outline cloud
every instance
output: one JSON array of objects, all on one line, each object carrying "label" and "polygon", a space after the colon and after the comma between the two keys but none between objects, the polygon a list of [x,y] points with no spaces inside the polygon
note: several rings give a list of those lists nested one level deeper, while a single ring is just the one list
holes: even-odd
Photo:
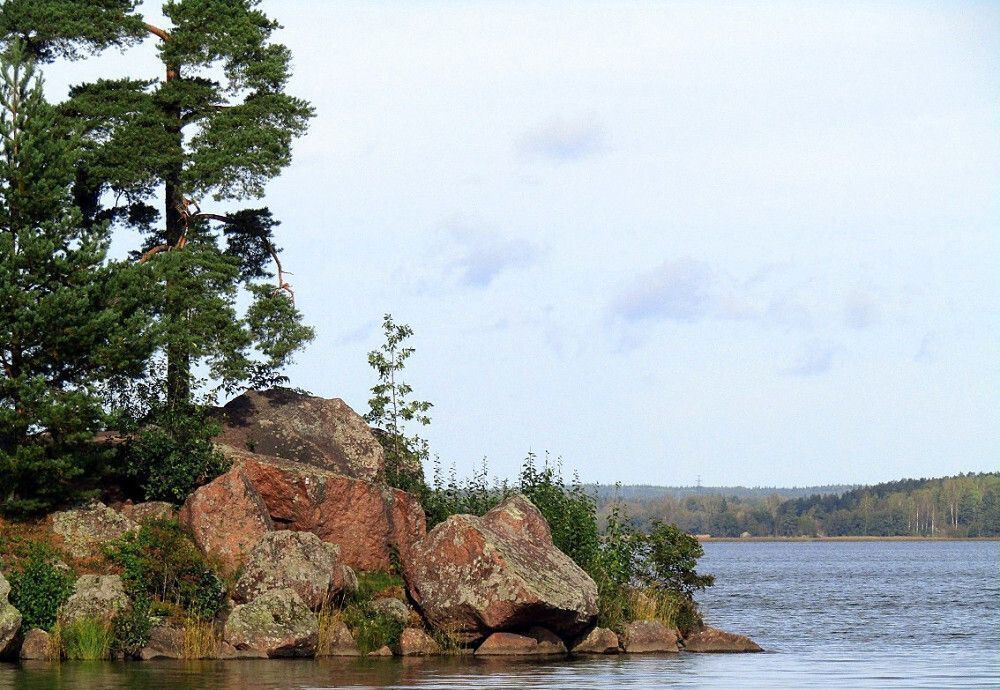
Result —
[{"label": "cloud", "polygon": [[638,277],[632,286],[620,294],[611,305],[612,316],[631,322],[650,320],[670,320],[686,322],[694,322],[703,319],[713,311],[716,301],[714,294],[716,279],[710,267],[705,263],[689,259],[668,261],[650,272]]},{"label": "cloud", "polygon": [[817,376],[828,372],[832,367],[835,350],[831,346],[818,343],[813,343],[807,346],[806,350],[798,364],[783,370],[783,373],[791,376],[802,377]]},{"label": "cloud", "polygon": [[546,158],[559,162],[568,162],[581,159],[599,152],[604,148],[605,138],[604,129],[592,119],[573,122],[556,119],[525,133],[517,145],[522,154]]},{"label": "cloud", "polygon": [[845,307],[844,322],[846,326],[858,330],[865,329],[881,321],[881,309],[874,296],[866,292],[855,292],[847,301]]},{"label": "cloud", "polygon": [[505,270],[527,266],[535,260],[537,251],[534,245],[522,239],[508,239],[492,236],[481,236],[467,243],[464,248],[461,256],[450,264],[451,268],[457,271],[460,283],[467,286],[481,288],[489,286],[496,277]]}]

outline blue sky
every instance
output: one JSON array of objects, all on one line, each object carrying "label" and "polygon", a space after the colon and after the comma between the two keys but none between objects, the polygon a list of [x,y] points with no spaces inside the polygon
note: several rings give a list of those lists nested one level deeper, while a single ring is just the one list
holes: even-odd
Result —
[{"label": "blue sky", "polygon": [[[550,451],[590,482],[781,485],[853,483],[999,469],[1000,446],[1000,5],[987,3],[349,2],[269,0],[262,5],[285,26],[279,37],[293,50],[296,74],[290,90],[312,101],[319,112],[290,169],[268,187],[267,202],[283,223],[279,233],[300,306],[319,336],[291,370],[293,384],[343,399],[363,413],[373,380],[365,354],[380,343],[380,316],[387,311],[416,330],[407,377],[419,397],[434,402],[433,423],[423,431],[444,463],[465,474],[485,456],[493,472],[510,477],[528,451]],[[133,69],[157,75],[149,43],[127,54],[47,68],[48,92],[58,100],[69,83]]]}]

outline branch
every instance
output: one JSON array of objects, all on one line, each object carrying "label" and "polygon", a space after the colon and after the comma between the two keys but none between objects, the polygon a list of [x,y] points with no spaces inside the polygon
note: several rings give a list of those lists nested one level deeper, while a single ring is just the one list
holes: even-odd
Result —
[{"label": "branch", "polygon": [[143,23],[148,32],[156,36],[164,41],[169,41],[171,37],[167,31],[149,23]]},{"label": "branch", "polygon": [[143,264],[145,263],[156,254],[160,252],[169,250],[171,245],[165,244],[162,245],[156,246],[146,251],[140,258],[138,263]]}]

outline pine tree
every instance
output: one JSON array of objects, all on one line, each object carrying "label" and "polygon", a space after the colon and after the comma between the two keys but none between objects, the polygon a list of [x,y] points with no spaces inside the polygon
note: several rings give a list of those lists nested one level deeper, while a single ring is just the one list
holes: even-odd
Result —
[{"label": "pine tree", "polygon": [[[75,199],[89,225],[108,223],[140,232],[133,258],[153,268],[158,288],[150,291],[162,329],[166,366],[164,392],[167,410],[175,415],[192,403],[195,384],[192,372],[201,364],[220,388],[231,392],[244,384],[263,387],[284,381],[279,371],[313,334],[302,323],[272,235],[278,223],[267,208],[239,208],[238,203],[263,196],[265,183],[290,163],[292,139],[303,134],[313,109],[305,101],[285,94],[291,53],[270,38],[279,25],[257,9],[260,0],[173,0],[162,3],[171,27],[149,25],[136,11],[136,0],[7,0],[0,9],[0,35],[22,40],[40,60],[78,59],[111,47],[134,45],[151,38],[163,65],[162,74],[96,81],[75,87],[60,111],[83,128],[86,147],[76,174]],[[250,296],[250,306],[241,313],[237,303],[242,289]],[[222,209],[207,209],[209,203],[223,204]]]},{"label": "pine tree", "polygon": [[152,348],[151,314],[144,310],[141,292],[149,270],[137,265],[105,262],[109,239],[108,223],[86,223],[72,202],[71,188],[79,143],[46,101],[31,58],[17,41],[5,51],[0,70],[0,330],[0,510],[9,514],[40,510],[65,497],[74,481],[98,455],[92,440],[103,421],[99,386],[114,376],[138,375]]}]

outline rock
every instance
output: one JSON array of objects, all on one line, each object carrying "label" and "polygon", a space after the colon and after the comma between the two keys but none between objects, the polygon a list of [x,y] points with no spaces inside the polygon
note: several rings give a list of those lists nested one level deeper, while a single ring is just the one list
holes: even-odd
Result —
[{"label": "rock", "polygon": [[405,625],[410,619],[411,612],[406,603],[397,598],[389,597],[377,597],[370,604],[370,608],[376,613],[381,614],[387,617]]},{"label": "rock", "polygon": [[623,649],[627,653],[679,652],[678,644],[679,636],[676,630],[669,628],[657,621],[637,621],[627,625],[625,629],[622,642]]},{"label": "rock", "polygon": [[136,504],[128,503],[123,504],[120,509],[120,513],[134,522],[140,524],[155,520],[170,520],[176,518],[177,512],[175,508],[172,504],[161,501],[149,501]]},{"label": "rock", "polygon": [[293,589],[310,609],[318,610],[336,595],[346,590],[356,588],[356,579],[352,570],[341,562],[339,547],[322,541],[313,533],[284,530],[264,534],[251,551],[246,561],[243,572],[233,591],[234,601],[246,603],[267,591],[287,587]]},{"label": "rock", "polygon": [[360,652],[352,635],[347,625],[342,621],[337,620],[330,624],[323,632],[321,641],[316,656],[359,656]]},{"label": "rock", "polygon": [[704,626],[699,630],[693,631],[683,639],[683,643],[685,651],[700,653],[729,653],[760,652],[764,651],[760,646],[747,636],[727,632],[708,626]]},{"label": "rock", "polygon": [[103,545],[138,527],[136,523],[102,503],[96,501],[85,508],[52,513],[52,531],[62,539],[66,550],[75,558],[84,558],[100,555]]},{"label": "rock", "polygon": [[185,502],[179,513],[180,522],[188,527],[197,546],[206,554],[217,559],[227,573],[234,573],[244,561],[252,548],[264,534],[273,531],[274,527],[266,506],[241,467],[235,465],[229,471],[197,489]]},{"label": "rock", "polygon": [[230,614],[224,629],[224,640],[233,646],[237,652],[249,650],[265,653],[269,657],[305,657],[314,656],[318,641],[318,622],[316,617],[292,588],[269,590],[249,603],[236,606]]},{"label": "rock", "polygon": [[59,618],[63,625],[85,617],[109,620],[128,606],[129,600],[125,592],[121,577],[117,575],[97,575],[87,574],[79,577],[75,583],[74,592],[59,610]]},{"label": "rock", "polygon": [[340,545],[342,561],[356,571],[389,570],[394,564],[394,552],[404,564],[408,562],[413,544],[425,536],[426,530],[424,514],[416,498],[409,493],[380,484],[359,480],[303,464],[228,448],[222,449],[236,466],[242,467],[252,485],[260,495],[274,524],[280,528],[311,532],[324,541]]},{"label": "rock", "polygon": [[20,612],[9,602],[10,584],[0,572],[0,657],[5,656],[13,645],[20,630],[22,619]]},{"label": "rock", "polygon": [[400,656],[427,656],[440,654],[442,650],[439,644],[429,635],[423,630],[419,628],[408,627],[404,629],[401,635],[399,643],[399,652]]},{"label": "rock", "polygon": [[149,643],[139,651],[139,658],[143,660],[162,659],[181,659],[185,658],[184,649],[184,642],[185,636],[183,628],[173,625],[168,622],[164,621],[156,624],[151,628]]},{"label": "rock", "polygon": [[388,645],[384,645],[376,650],[369,653],[367,656],[372,657],[392,657],[393,655],[392,649]]},{"label": "rock", "polygon": [[549,631],[541,628],[533,628],[529,634],[524,635],[507,632],[497,632],[490,635],[475,651],[475,656],[532,656],[541,655],[564,654],[566,649],[562,642]]},{"label": "rock", "polygon": [[413,555],[407,567],[408,582],[412,598],[435,629],[449,631],[459,642],[471,642],[492,632],[541,625],[567,638],[577,635],[593,623],[597,615],[597,587],[591,578],[568,557],[554,546],[548,526],[538,509],[525,497],[515,494],[481,518],[467,515],[453,515],[437,526],[413,548]]},{"label": "rock", "polygon": [[534,626],[528,630],[528,636],[536,640],[537,645],[536,650],[536,654],[567,654],[567,649],[562,640],[549,630],[538,626]]},{"label": "rock", "polygon": [[620,652],[619,641],[617,634],[612,630],[605,628],[595,627],[581,640],[572,648],[572,652],[576,654],[616,654]]},{"label": "rock", "polygon": [[383,478],[385,461],[382,447],[364,420],[340,399],[323,399],[280,388],[264,391],[249,391],[231,401],[217,413],[223,428],[216,442],[235,448],[303,463],[361,480],[374,481]]},{"label": "rock", "polygon": [[50,634],[40,628],[35,628],[25,633],[19,654],[19,658],[23,660],[46,660],[50,659]]}]

